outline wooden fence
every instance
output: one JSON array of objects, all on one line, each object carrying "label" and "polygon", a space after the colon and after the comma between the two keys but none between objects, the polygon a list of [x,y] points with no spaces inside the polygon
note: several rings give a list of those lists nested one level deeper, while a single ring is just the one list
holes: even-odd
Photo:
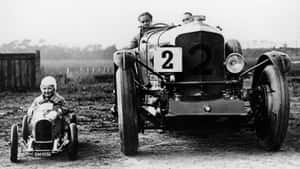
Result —
[{"label": "wooden fence", "polygon": [[37,52],[29,53],[0,53],[0,91],[9,90],[28,90],[33,89],[39,86],[40,76],[40,51],[35,51]]},{"label": "wooden fence", "polygon": [[71,67],[67,67],[67,69],[66,74],[67,78],[72,79],[82,77],[97,75],[112,75],[114,70],[112,64],[105,64],[103,65],[96,66],[92,67],[94,66],[87,67],[89,66]]}]

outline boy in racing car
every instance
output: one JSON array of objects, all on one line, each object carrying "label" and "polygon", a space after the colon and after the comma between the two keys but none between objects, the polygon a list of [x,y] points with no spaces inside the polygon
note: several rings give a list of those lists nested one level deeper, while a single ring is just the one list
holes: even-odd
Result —
[{"label": "boy in racing car", "polygon": [[[140,32],[135,36],[133,37],[127,46],[122,48],[122,49],[127,50],[131,50],[136,51],[134,50],[138,48],[140,41],[140,40],[144,33],[151,28],[153,17],[151,13],[147,12],[142,12],[137,18],[137,19],[139,23]],[[117,99],[115,96],[115,105],[114,103],[110,110],[114,116],[117,116],[117,107],[116,105]],[[116,73],[116,69],[117,69],[116,65],[114,65],[114,74]],[[117,82],[114,82],[114,86],[116,83]],[[116,91],[114,90],[113,92],[115,93]]]},{"label": "boy in racing car", "polygon": [[141,36],[142,38],[143,33],[144,33],[151,27],[153,16],[148,12],[144,12],[140,14],[137,19],[138,19],[139,25],[140,23],[139,27],[141,28],[140,33],[133,37],[133,38],[130,42],[128,46],[123,48],[124,49],[133,49],[138,47]]},{"label": "boy in racing car", "polygon": [[36,111],[42,104],[47,103],[52,103],[54,111],[46,112],[49,113],[45,116],[53,123],[54,127],[54,132],[53,134],[55,139],[54,144],[54,149],[56,149],[58,145],[59,139],[61,135],[62,127],[62,121],[60,117],[61,117],[63,108],[64,108],[65,103],[65,99],[56,92],[57,88],[57,84],[55,78],[51,76],[47,76],[42,79],[40,86],[41,94],[41,95],[35,98],[33,102],[29,108],[27,112],[28,120],[28,122],[31,128],[32,128],[35,121],[38,117],[39,116],[38,111]]},{"label": "boy in racing car", "polygon": [[185,24],[187,24],[193,21],[193,16],[191,12],[185,12],[183,15],[182,19],[182,23]]}]

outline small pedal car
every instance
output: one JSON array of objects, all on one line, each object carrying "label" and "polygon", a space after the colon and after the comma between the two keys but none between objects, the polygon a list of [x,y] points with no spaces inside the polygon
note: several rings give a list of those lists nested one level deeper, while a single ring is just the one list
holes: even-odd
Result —
[{"label": "small pedal car", "polygon": [[[18,150],[19,144],[21,148],[21,152],[28,153],[34,156],[51,156],[57,154],[66,150],[68,154],[69,160],[75,160],[77,157],[78,137],[76,121],[76,116],[72,114],[61,113],[59,116],[59,111],[63,111],[60,109],[55,109],[54,103],[44,103],[35,111],[31,120],[26,114],[23,118],[21,133],[22,138],[19,141],[18,136],[18,128],[17,124],[12,125],[11,130],[11,135],[10,158],[11,162],[18,162]],[[60,129],[56,132],[58,123],[60,125]]]}]

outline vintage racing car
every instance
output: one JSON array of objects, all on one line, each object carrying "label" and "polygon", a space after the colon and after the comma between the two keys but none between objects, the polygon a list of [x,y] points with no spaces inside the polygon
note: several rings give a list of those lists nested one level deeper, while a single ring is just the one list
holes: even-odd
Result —
[{"label": "vintage racing car", "polygon": [[[205,23],[205,16],[194,16],[194,21],[188,24],[175,26],[170,26],[162,23],[156,24],[142,36],[137,50],[121,50],[114,53],[114,63],[116,67],[115,76],[115,89],[121,144],[121,151],[126,155],[133,155],[137,153],[138,145],[138,133],[144,129],[146,121],[150,121],[158,128],[166,129],[166,119],[176,116],[180,117],[187,116],[246,116],[253,120],[259,142],[264,148],[271,151],[278,150],[284,140],[287,131],[289,114],[289,94],[285,75],[291,67],[291,61],[287,54],[277,51],[272,51],[261,54],[254,65],[246,68],[246,60],[242,53],[242,49],[239,41],[233,39],[225,40],[221,30]],[[245,111],[245,103],[249,103],[251,111]],[[250,85],[245,85],[245,79],[250,80]]]},{"label": "vintage racing car", "polygon": [[[75,114],[66,114],[67,111],[65,110],[63,111],[59,108],[55,108],[54,103],[44,103],[35,111],[31,121],[31,125],[30,125],[27,114],[23,118],[22,125],[22,129],[21,133],[22,139],[18,140],[18,128],[17,124],[12,125],[11,130],[10,155],[10,159],[13,163],[18,161],[18,148],[20,143],[21,152],[25,152],[34,156],[50,156],[54,154],[57,154],[66,150],[68,151],[68,156],[70,160],[76,160],[77,156],[78,136],[77,131],[76,118]],[[61,125],[61,129],[58,136],[53,132],[55,127],[54,121],[58,120]],[[65,114],[58,115],[57,111],[61,111]],[[67,119],[66,116],[70,116]]]}]

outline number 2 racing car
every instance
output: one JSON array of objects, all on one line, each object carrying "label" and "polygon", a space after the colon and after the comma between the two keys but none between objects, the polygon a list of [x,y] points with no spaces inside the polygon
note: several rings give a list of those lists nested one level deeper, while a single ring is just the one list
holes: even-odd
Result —
[{"label": "number 2 racing car", "polygon": [[[169,117],[180,116],[247,116],[254,119],[254,124],[259,142],[265,149],[274,151],[279,149],[283,142],[287,131],[289,114],[289,101],[288,88],[285,75],[289,71],[291,63],[289,55],[278,51],[271,51],[261,54],[254,65],[246,68],[246,60],[239,41],[232,39],[225,40],[224,36],[220,30],[205,23],[205,16],[194,16],[194,21],[188,24],[175,26],[171,26],[164,24],[156,24],[143,34],[137,50],[121,50],[114,53],[115,75],[115,90],[121,146],[121,151],[126,155],[136,155],[138,148],[138,133],[144,129],[146,120],[152,123],[158,128],[166,128],[166,121]],[[251,111],[245,111],[245,102],[249,103]],[[245,79],[252,79],[248,88],[245,84]]]}]

